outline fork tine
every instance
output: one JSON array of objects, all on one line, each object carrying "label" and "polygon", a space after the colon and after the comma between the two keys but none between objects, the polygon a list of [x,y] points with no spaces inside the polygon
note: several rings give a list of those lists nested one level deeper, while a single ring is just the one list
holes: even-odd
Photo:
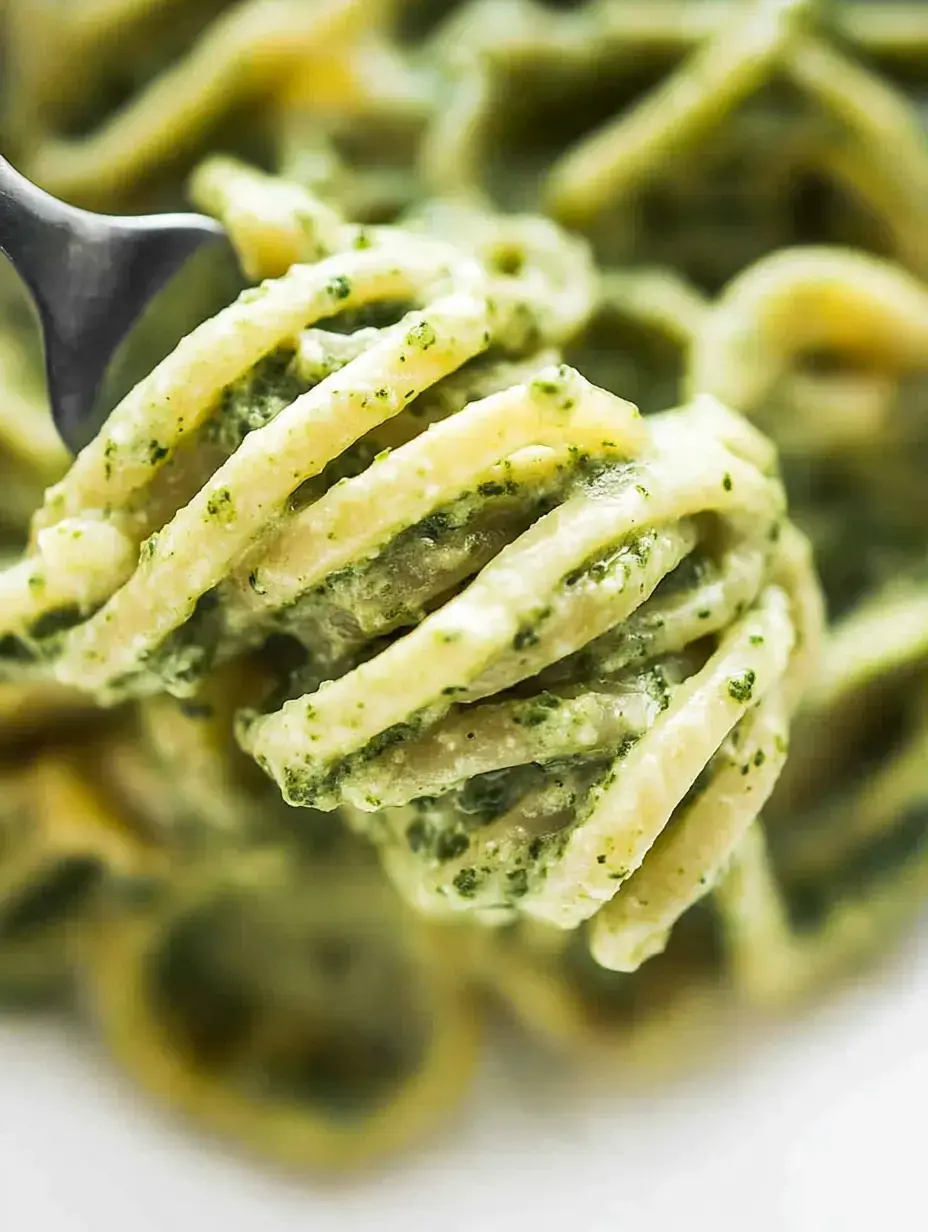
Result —
[{"label": "fork tine", "polygon": [[8,256],[32,296],[44,340],[46,371],[53,417],[63,441],[74,450],[87,441],[111,361],[160,291],[168,285],[195,253],[207,244],[216,245],[225,235],[220,224],[197,214],[171,214],[126,218],[94,214],[63,203],[36,187],[0,156],[0,250]]}]

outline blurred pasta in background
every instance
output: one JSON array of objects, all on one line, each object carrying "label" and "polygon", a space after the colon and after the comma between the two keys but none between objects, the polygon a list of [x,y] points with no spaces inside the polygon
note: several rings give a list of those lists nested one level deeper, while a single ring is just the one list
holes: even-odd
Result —
[{"label": "blurred pasta in background", "polygon": [[225,224],[249,288],[195,331],[123,400],[78,459],[69,460],[47,417],[39,348],[20,287],[0,268],[0,1000],[11,1007],[72,1005],[142,1087],[208,1130],[296,1167],[353,1166],[429,1133],[466,1091],[488,1010],[502,1011],[546,1048],[638,1075],[685,1064],[737,1004],[788,1005],[885,948],[917,911],[928,882],[928,285],[928,10],[914,0],[576,0],[84,0],[0,0],[0,151],[46,189],[84,208],[123,213],[193,205]]}]

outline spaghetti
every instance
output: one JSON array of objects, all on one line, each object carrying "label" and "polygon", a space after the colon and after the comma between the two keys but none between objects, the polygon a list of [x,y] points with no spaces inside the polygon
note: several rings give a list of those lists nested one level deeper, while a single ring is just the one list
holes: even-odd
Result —
[{"label": "spaghetti", "polygon": [[225,224],[251,288],[194,332],[126,398],[69,470],[45,416],[38,357],[13,283],[0,284],[0,988],[4,1000],[72,1000],[143,1087],[197,1123],[294,1166],[346,1167],[424,1133],[458,1100],[475,1058],[477,994],[489,988],[529,1032],[574,1054],[636,1068],[684,1056],[717,1027],[725,993],[782,1003],[886,945],[924,898],[927,741],[925,527],[926,146],[923,104],[928,24],[923,4],[595,0],[563,6],[528,0],[319,0],[93,0],[67,9],[50,0],[0,0],[0,148],[49,190],[96,209],[151,210],[189,201]]}]

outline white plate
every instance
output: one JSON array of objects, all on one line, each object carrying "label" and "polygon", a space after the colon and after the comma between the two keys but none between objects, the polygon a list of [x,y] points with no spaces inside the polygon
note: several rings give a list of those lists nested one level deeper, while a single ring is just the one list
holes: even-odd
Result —
[{"label": "white plate", "polygon": [[757,1031],[740,1030],[710,1066],[650,1095],[623,1096],[562,1073],[528,1083],[497,1054],[490,1058],[470,1103],[438,1141],[374,1177],[334,1186],[302,1185],[267,1174],[190,1135],[115,1080],[106,1063],[59,1025],[23,1020],[0,1020],[0,1228],[5,1232],[401,1232],[783,1232],[906,1232],[928,1227],[928,1201],[923,1159],[928,1078],[928,927],[873,975],[813,1010]]}]

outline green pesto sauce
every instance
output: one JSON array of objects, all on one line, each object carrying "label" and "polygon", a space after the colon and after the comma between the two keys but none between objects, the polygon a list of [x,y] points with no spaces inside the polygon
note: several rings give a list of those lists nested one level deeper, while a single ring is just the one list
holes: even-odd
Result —
[{"label": "green pesto sauce", "polygon": [[426,351],[437,343],[437,336],[433,327],[427,321],[420,321],[409,330],[406,336],[406,344],[422,351]]},{"label": "green pesto sauce", "polygon": [[553,405],[560,412],[567,414],[574,408],[575,401],[568,391],[570,380],[570,370],[567,366],[562,364],[558,368],[555,376],[540,376],[533,379],[529,387],[531,393],[540,396]]},{"label": "green pesto sauce", "polygon": [[616,545],[597,554],[564,575],[561,584],[563,588],[571,589],[581,584],[600,584],[610,579],[623,575],[627,579],[630,564],[643,568],[647,563],[653,549],[654,537],[653,532],[646,532],[641,535]]},{"label": "green pesto sauce", "polygon": [[479,877],[476,869],[472,867],[465,867],[458,872],[453,880],[453,886],[460,897],[467,899],[475,897],[479,884]]},{"label": "green pesto sauce", "polygon": [[657,703],[660,710],[664,711],[669,707],[672,695],[672,690],[664,670],[660,664],[656,664],[645,673],[643,678],[648,696]]},{"label": "green pesto sauce", "polygon": [[31,624],[28,630],[29,637],[38,641],[52,638],[73,628],[81,621],[83,615],[80,608],[75,604],[70,604],[46,611]]},{"label": "green pesto sauce", "polygon": [[[463,492],[453,503],[433,511],[411,526],[405,528],[368,560],[338,570],[275,613],[274,624],[290,631],[318,651],[347,640],[358,647],[371,635],[386,635],[396,629],[418,625],[434,596],[454,590],[547,509],[552,497],[510,480]],[[249,582],[253,589],[261,593],[261,576],[258,568]],[[562,485],[568,481],[566,473],[552,476],[553,484]],[[458,635],[448,630],[442,638],[453,639]]]},{"label": "green pesto sauce", "polygon": [[756,673],[751,669],[747,669],[741,676],[728,678],[727,689],[729,696],[739,703],[745,704],[751,700],[756,679]]},{"label": "green pesto sauce", "polygon": [[888,882],[918,861],[924,859],[928,838],[928,805],[922,801],[913,803],[890,830],[852,853],[841,865],[827,876],[785,882],[785,892],[790,915],[795,927],[808,930],[819,927],[824,921],[830,908],[843,899],[864,896],[875,884]]},{"label": "green pesto sauce", "polygon": [[[345,777],[363,776],[363,766],[383,751],[411,739],[420,733],[433,716],[429,711],[416,715],[412,715],[404,722],[393,726],[378,734],[362,748],[319,769],[289,766],[284,769],[282,789],[285,797],[291,804],[329,810],[338,806],[340,784]],[[379,806],[380,800],[371,795],[367,801],[371,809]]]},{"label": "green pesto sauce", "polygon": [[159,537],[156,531],[141,544],[139,552],[139,562],[144,563],[151,560],[155,554]]},{"label": "green pesto sauce", "polygon": [[514,711],[513,720],[517,725],[529,728],[536,728],[550,723],[552,719],[557,717],[557,713],[562,705],[562,699],[551,693],[546,691],[518,705]]},{"label": "green pesto sauce", "polygon": [[[273,911],[259,898],[231,890],[174,921],[149,961],[146,984],[148,1007],[185,1063],[201,1072],[221,1078],[226,1087],[253,1101],[273,1100],[294,1109],[303,1104],[335,1122],[350,1123],[388,1102],[420,1064],[430,1036],[427,1008],[404,956],[390,947],[389,917],[382,928],[360,925],[354,931],[301,916],[299,902],[283,903]],[[261,952],[279,956],[271,971],[255,963]]]},{"label": "green pesto sauce", "polygon": [[326,291],[333,300],[340,301],[348,298],[351,294],[352,288],[350,280],[344,276],[336,276],[327,284]]},{"label": "green pesto sauce", "polygon": [[249,433],[266,425],[309,388],[296,369],[295,354],[292,348],[281,347],[263,357],[246,376],[224,388],[219,396],[217,408],[204,430],[207,439],[215,442],[231,455]]},{"label": "green pesto sauce", "polygon": [[28,645],[13,634],[5,634],[0,639],[0,664],[5,663],[21,667],[27,664],[35,663],[39,657],[35,648]]},{"label": "green pesto sauce", "polygon": [[20,941],[39,930],[56,923],[65,923],[84,907],[104,874],[98,861],[87,858],[70,857],[57,862],[34,882],[27,885],[5,901],[0,909],[0,944]]},{"label": "green pesto sauce", "polygon": [[231,523],[235,518],[235,508],[232,495],[228,488],[222,487],[211,495],[207,502],[206,509],[207,516],[224,524]]},{"label": "green pesto sauce", "polygon": [[[211,591],[200,597],[189,620],[173,632],[155,649],[140,656],[142,667],[139,675],[157,678],[170,689],[182,692],[189,689],[205,676],[213,666],[222,631],[222,617],[216,593]],[[133,676],[110,687],[118,693],[124,688],[130,692]]]},{"label": "green pesto sauce", "polygon": [[545,622],[549,619],[553,611],[552,606],[545,606],[534,610],[528,620],[519,627],[512,641],[512,649],[518,652],[538,644],[540,640],[540,631]]}]

